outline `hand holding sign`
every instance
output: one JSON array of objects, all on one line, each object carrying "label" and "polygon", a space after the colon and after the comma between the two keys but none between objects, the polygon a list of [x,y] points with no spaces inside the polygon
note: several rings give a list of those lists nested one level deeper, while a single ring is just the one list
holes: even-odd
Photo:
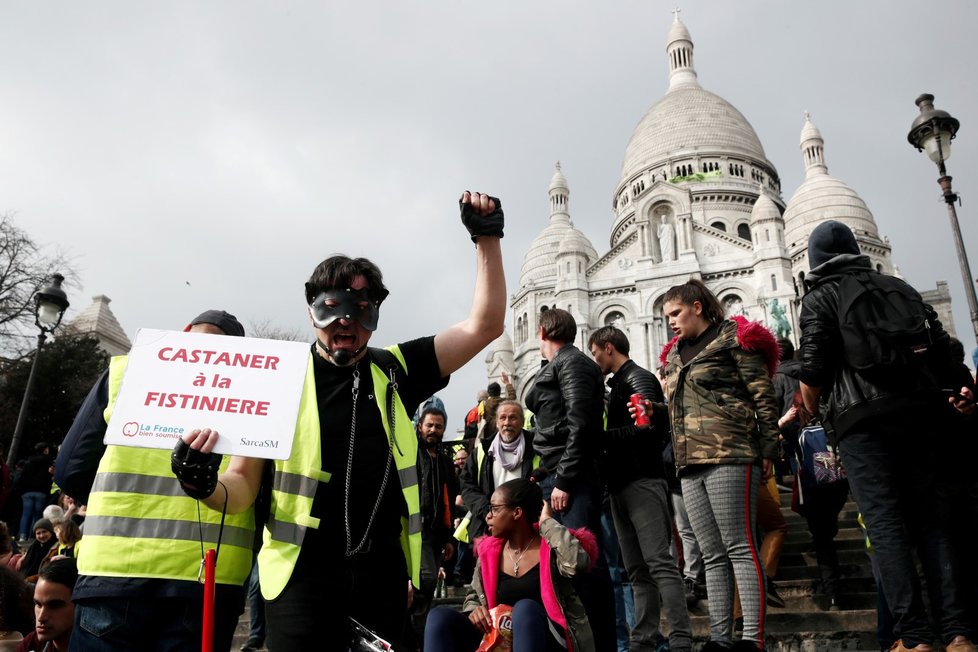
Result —
[{"label": "hand holding sign", "polygon": [[223,456],[212,452],[219,436],[218,431],[194,429],[180,438],[171,456],[171,468],[184,490],[191,497],[203,501],[215,491],[218,480],[218,472]]},{"label": "hand holding sign", "polygon": [[[246,457],[285,459],[290,455],[299,403],[311,363],[308,344],[239,337],[220,337],[194,332],[186,333],[141,329],[136,338],[106,432],[105,443],[171,450],[182,436],[188,444],[198,425],[205,422],[210,428],[196,449]],[[198,458],[173,459],[174,469],[186,467],[188,473],[197,471]],[[188,482],[201,491],[213,491],[214,487]],[[217,431],[226,434],[217,440]]]}]

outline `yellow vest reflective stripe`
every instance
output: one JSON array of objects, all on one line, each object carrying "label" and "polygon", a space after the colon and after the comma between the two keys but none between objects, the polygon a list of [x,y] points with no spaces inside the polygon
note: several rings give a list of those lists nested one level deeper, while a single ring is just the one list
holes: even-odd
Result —
[{"label": "yellow vest reflective stripe", "polygon": [[[319,483],[329,481],[329,474],[322,471],[320,421],[312,358],[310,355],[291,454],[287,460],[276,461],[269,520],[264,533],[264,544],[259,554],[259,563],[262,594],[267,601],[277,598],[288,583],[296,564],[307,529],[319,529],[320,519],[311,515],[313,502]],[[417,466],[417,439],[413,424],[396,392],[392,397],[392,405],[388,406],[388,387],[391,380],[388,371],[372,361],[370,366],[375,399],[387,437],[392,442],[395,466],[408,513],[401,523],[401,544],[414,586],[420,585],[421,530],[420,501]],[[406,364],[399,349],[395,346],[387,348],[401,364],[394,376],[399,383],[407,378]],[[391,431],[388,415],[392,406],[395,414],[395,432]],[[341,524],[330,524],[338,528]]]},{"label": "yellow vest reflective stripe", "polygon": [[[170,451],[109,445],[102,456],[90,494],[84,530],[84,555],[78,555],[79,573],[84,575],[197,581],[201,559],[201,534],[206,548],[216,547],[222,513],[203,506],[198,510],[198,502],[185,494],[170,469]],[[240,514],[230,514],[226,517],[217,566],[217,582],[225,584],[242,585],[250,573],[254,539],[254,511],[250,509]],[[112,358],[109,371],[109,401],[103,415],[108,424],[121,384],[127,362],[125,355]],[[229,458],[225,457],[221,469],[226,468]]]}]

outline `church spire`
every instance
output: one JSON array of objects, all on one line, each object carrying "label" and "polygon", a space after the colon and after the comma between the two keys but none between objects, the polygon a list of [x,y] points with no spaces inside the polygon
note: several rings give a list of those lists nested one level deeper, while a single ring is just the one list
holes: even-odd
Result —
[{"label": "church spire", "polygon": [[673,10],[674,16],[674,21],[670,29],[667,39],[667,53],[669,61],[670,73],[669,92],[680,86],[690,84],[698,86],[697,75],[693,63],[693,43],[689,32],[685,25],[679,18],[680,9]]},{"label": "church spire", "polygon": [[827,167],[824,156],[824,142],[820,132],[811,120],[811,114],[806,111],[805,116],[806,121],[801,133],[800,142],[800,147],[803,153],[806,175],[806,179],[815,175],[828,173]]},{"label": "church spire", "polygon": [[557,222],[570,224],[569,204],[569,187],[566,179],[561,171],[561,165],[558,160],[555,165],[555,172],[553,176],[549,187],[550,209],[550,222],[553,223]]}]

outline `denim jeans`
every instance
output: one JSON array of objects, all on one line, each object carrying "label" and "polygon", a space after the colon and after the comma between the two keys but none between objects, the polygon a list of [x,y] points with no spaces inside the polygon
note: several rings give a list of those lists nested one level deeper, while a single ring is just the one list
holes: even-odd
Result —
[{"label": "denim jeans", "polygon": [[47,503],[47,495],[41,492],[25,492],[22,496],[22,513],[19,532],[20,538],[26,538],[34,536],[32,528],[35,522],[41,518],[45,507]]},{"label": "denim jeans", "polygon": [[847,434],[838,445],[848,474],[851,491],[862,515],[880,572],[883,593],[893,617],[894,638],[901,639],[906,647],[932,642],[932,633],[923,604],[921,588],[912,554],[916,546],[926,576],[932,611],[938,623],[942,640],[946,641],[959,634],[971,635],[956,582],[947,529],[949,517],[940,498],[936,473],[941,468],[933,452],[940,449],[940,444],[925,437],[927,424],[907,418],[893,419],[865,424],[864,428]]},{"label": "denim jeans", "polygon": [[248,640],[249,642],[261,644],[265,639],[265,602],[261,595],[259,577],[259,569],[256,559],[253,564],[252,571],[249,579],[247,596],[249,609],[250,625]]},{"label": "denim jeans", "polygon": [[[437,607],[430,612],[425,632],[424,647],[425,652],[468,652],[475,649],[480,643],[482,636],[469,620],[468,615],[446,607]],[[524,599],[513,604],[512,617],[513,633],[512,652],[555,652],[566,650],[556,640],[550,629],[548,616],[542,605],[534,600]]]},{"label": "denim jeans", "polygon": [[[201,648],[202,601],[182,598],[154,598],[95,598],[81,600],[75,604],[74,624],[69,648],[70,652],[130,652],[137,649],[143,652],[182,652]],[[235,608],[219,595],[216,601],[214,648],[215,652],[226,652],[230,649],[241,608]]]}]

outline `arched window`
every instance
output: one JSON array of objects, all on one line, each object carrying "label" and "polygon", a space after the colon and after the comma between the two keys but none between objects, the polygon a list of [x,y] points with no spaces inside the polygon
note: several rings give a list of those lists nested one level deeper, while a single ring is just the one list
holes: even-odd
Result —
[{"label": "arched window", "polygon": [[726,226],[723,222],[719,221],[715,221],[717,222],[713,222],[710,226],[715,229],[724,232],[726,232]]},{"label": "arched window", "polygon": [[778,290],[777,283],[777,278],[775,274],[771,274],[770,276],[771,286],[771,290],[775,292]]},{"label": "arched window", "polygon": [[751,239],[750,229],[747,223],[740,223],[737,227],[737,231],[738,237],[745,240],[750,241]]}]

